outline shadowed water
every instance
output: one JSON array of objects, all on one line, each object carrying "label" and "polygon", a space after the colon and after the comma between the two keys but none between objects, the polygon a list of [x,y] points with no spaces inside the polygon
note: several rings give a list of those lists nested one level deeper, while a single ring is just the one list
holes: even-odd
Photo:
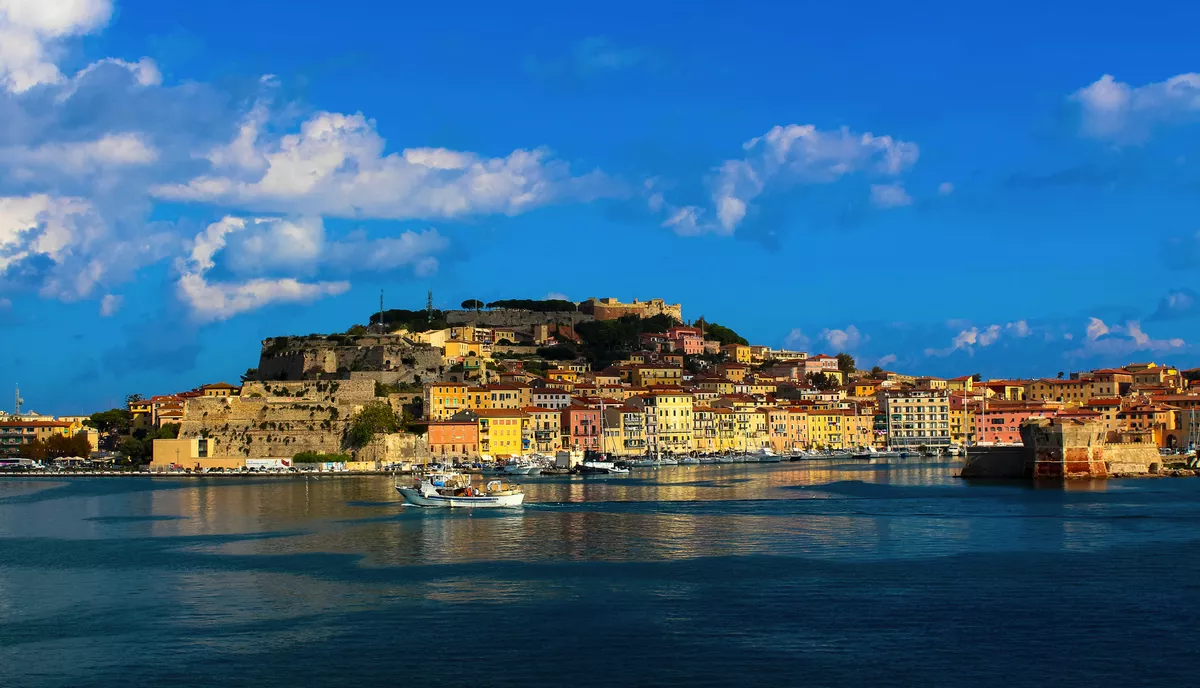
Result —
[{"label": "shadowed water", "polygon": [[424,510],[402,507],[388,478],[0,479],[0,686],[319,686],[428,685],[894,686],[1197,685],[1200,619],[1200,480],[1176,479],[1083,482],[1040,487],[962,483],[953,464],[897,462],[889,466],[800,464],[675,467],[625,477],[527,478],[527,507],[515,510]]}]

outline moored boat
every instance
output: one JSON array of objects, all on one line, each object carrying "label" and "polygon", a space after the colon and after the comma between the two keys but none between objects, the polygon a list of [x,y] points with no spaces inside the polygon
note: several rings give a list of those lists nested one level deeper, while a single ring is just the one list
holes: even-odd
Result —
[{"label": "moored boat", "polygon": [[482,488],[472,487],[469,475],[453,472],[432,472],[420,476],[413,485],[407,486],[396,485],[396,488],[407,504],[424,507],[472,507],[477,508],[516,507],[523,505],[524,493],[518,486],[498,479],[487,481]]}]

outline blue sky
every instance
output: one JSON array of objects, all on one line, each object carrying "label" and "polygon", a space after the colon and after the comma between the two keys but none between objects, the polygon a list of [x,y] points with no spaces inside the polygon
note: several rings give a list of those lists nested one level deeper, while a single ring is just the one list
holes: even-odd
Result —
[{"label": "blue sky", "polygon": [[665,297],[765,344],[854,353],[861,364],[934,374],[1035,375],[1149,359],[1200,365],[1200,314],[1194,285],[1200,270],[1200,85],[1192,30],[1200,9],[1184,3],[1139,14],[1118,3],[1009,3],[991,10],[946,3],[629,3],[458,3],[424,7],[370,0],[266,2],[109,0],[0,0],[0,260],[0,392],[19,382],[29,409],[81,413],[117,403],[125,394],[169,392],[236,375],[255,363],[261,337],[340,330],[366,319],[384,288],[391,307],[421,307],[430,288],[439,307],[471,299],[566,296]]}]

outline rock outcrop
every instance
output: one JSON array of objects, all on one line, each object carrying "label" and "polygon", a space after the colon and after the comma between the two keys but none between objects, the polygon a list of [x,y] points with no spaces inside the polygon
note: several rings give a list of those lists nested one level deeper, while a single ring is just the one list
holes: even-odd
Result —
[{"label": "rock outcrop", "polygon": [[307,337],[284,337],[270,338],[263,341],[257,376],[262,381],[330,380],[366,379],[390,384],[401,383],[418,383],[437,379],[441,371],[442,360],[441,351],[428,345],[414,342],[401,335],[311,335]]}]

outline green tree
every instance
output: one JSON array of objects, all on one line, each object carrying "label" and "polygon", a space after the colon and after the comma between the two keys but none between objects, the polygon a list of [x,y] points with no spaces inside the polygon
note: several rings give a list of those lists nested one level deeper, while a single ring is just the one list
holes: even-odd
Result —
[{"label": "green tree", "polygon": [[705,321],[702,316],[698,321],[697,327],[701,327],[704,332],[704,339],[716,341],[723,346],[730,344],[736,344],[747,345],[748,341],[731,329],[718,324]]},{"label": "green tree", "polygon": [[135,394],[126,394],[125,400],[126,406],[144,400],[144,397],[140,394],[133,393]]},{"label": "green tree", "polygon": [[538,355],[545,359],[558,361],[575,359],[579,354],[572,345],[561,343],[548,347],[542,347],[537,350]]},{"label": "green tree", "polygon": [[976,373],[971,376],[973,381],[976,382],[980,382],[982,381],[982,377],[981,373]]},{"label": "green tree", "polygon": [[469,299],[464,301],[460,304],[462,309],[467,310],[474,310],[478,312],[484,307],[484,303],[482,301],[475,299]]},{"label": "green tree", "polygon": [[35,461],[45,461],[49,456],[49,449],[46,443],[39,440],[35,440],[22,446],[20,451],[23,457],[31,459]]},{"label": "green tree", "polygon": [[841,352],[836,355],[839,370],[847,375],[851,373],[855,372],[855,359],[848,353]]},{"label": "green tree", "polygon": [[86,423],[95,428],[102,434],[124,434],[128,433],[131,421],[131,412],[126,408],[115,408],[110,410],[92,414]]},{"label": "green tree", "polygon": [[807,380],[820,391],[828,391],[837,385],[833,379],[821,372],[815,372],[806,374]]},{"label": "green tree", "polygon": [[400,423],[390,404],[379,402],[371,402],[366,405],[356,414],[352,417],[347,429],[346,440],[351,447],[362,447],[369,443],[376,434],[396,433]]},{"label": "green tree", "polygon": [[144,439],[140,439],[135,437],[129,437],[122,440],[118,448],[118,452],[124,457],[124,461],[132,465],[141,465],[149,462],[152,451],[152,443]]},{"label": "green tree", "polygon": [[877,377],[885,371],[879,366],[877,365],[872,367],[870,373],[872,377]]},{"label": "green tree", "polygon": [[257,368],[248,368],[240,377],[241,382],[244,383],[257,380],[258,370]]},{"label": "green tree", "polygon": [[349,328],[346,332],[347,335],[354,336],[361,336],[367,334],[367,328],[360,324],[355,324]]}]

